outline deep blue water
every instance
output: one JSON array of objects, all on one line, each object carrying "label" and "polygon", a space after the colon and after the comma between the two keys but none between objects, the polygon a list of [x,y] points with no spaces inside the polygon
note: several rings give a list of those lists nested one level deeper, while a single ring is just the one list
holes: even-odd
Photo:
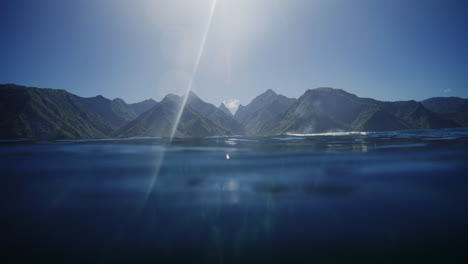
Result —
[{"label": "deep blue water", "polygon": [[0,239],[3,263],[38,262],[83,263],[136,262],[159,263],[400,263],[452,263],[467,260],[468,238],[468,129],[451,130],[424,130],[382,133],[297,136],[284,136],[265,138],[223,137],[199,139],[176,139],[170,145],[167,139],[149,138],[61,141],[4,140],[0,142],[1,199],[0,204]]}]

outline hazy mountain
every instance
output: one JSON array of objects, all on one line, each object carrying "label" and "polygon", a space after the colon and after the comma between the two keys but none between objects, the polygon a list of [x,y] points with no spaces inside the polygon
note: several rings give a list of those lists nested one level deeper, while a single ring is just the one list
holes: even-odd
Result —
[{"label": "hazy mountain", "polygon": [[114,129],[112,123],[103,119],[100,115],[87,108],[83,103],[82,98],[62,90],[48,89],[28,87],[10,84],[0,85],[0,138],[95,138],[104,137]]},{"label": "hazy mountain", "polygon": [[245,106],[240,105],[235,115],[235,119],[241,123],[245,128],[246,132],[250,135],[254,135],[258,133],[260,129],[265,123],[273,118],[290,107],[297,99],[288,98],[282,95],[277,94],[272,90],[270,89],[253,99],[252,102]]},{"label": "hazy mountain", "polygon": [[443,117],[452,121],[463,127],[468,127],[468,99],[459,98],[455,97],[436,97],[425,100],[421,102],[426,108],[438,114]]},{"label": "hazy mountain", "polygon": [[118,98],[111,100],[100,95],[95,97],[87,98],[78,97],[78,99],[82,105],[86,107],[90,110],[96,113],[105,120],[109,121],[115,128],[119,127],[129,121],[134,119],[137,116],[134,112],[122,99]]},{"label": "hazy mountain", "polygon": [[403,124],[407,127],[411,129],[426,129],[449,128],[458,127],[458,125],[450,120],[446,119],[439,115],[429,110],[421,103],[413,100],[409,101],[385,102],[379,101],[372,99],[362,99],[367,101],[368,103],[375,104],[379,106],[386,111],[390,113],[400,119]]},{"label": "hazy mountain", "polygon": [[217,108],[220,110],[232,117],[234,117],[234,116],[230,110],[226,107],[224,103],[221,103],[219,107]]},{"label": "hazy mountain", "polygon": [[325,88],[317,88],[319,89],[309,90],[296,101],[287,111],[280,114],[265,124],[259,133],[265,135],[271,134],[294,133],[317,133],[333,131],[384,131],[425,128],[433,128],[456,127],[454,123],[444,119],[432,112],[424,108],[421,104],[414,101],[398,102],[381,102],[373,99],[361,98],[339,89]]},{"label": "hazy mountain", "polygon": [[128,104],[128,106],[132,109],[136,116],[137,116],[145,112],[154,107],[157,103],[156,101],[152,99],[148,99],[138,103]]},{"label": "hazy mountain", "polygon": [[[269,90],[258,96],[248,106],[240,106],[234,117],[223,104],[218,108],[211,104],[205,102],[192,92],[188,95],[186,105],[175,134],[176,137],[197,137],[230,135],[235,134],[264,135],[290,133],[311,133],[335,131],[385,131],[409,129],[444,128],[468,126],[468,99],[454,98],[433,98],[420,102],[412,101],[384,102],[366,98],[360,98],[343,90],[328,88],[320,88],[306,91],[298,100],[288,98]],[[7,84],[0,86],[0,138],[100,138],[112,136],[128,137],[137,136],[156,136],[167,137],[171,135],[183,98],[175,95],[167,95],[162,102],[158,103],[151,99],[135,104],[126,104],[124,100],[118,98],[110,100],[101,96],[83,98],[62,90],[46,89]]]},{"label": "hazy mountain", "polygon": [[[161,102],[156,104],[153,108],[145,112],[134,120],[125,125],[115,132],[115,136],[124,137],[148,136],[155,137],[169,137],[175,124],[180,107],[183,99],[175,95],[167,95]],[[221,135],[229,135],[232,133],[229,130],[222,127],[203,115],[192,107],[188,103],[185,107],[176,130],[175,137],[201,137]]]},{"label": "hazy mountain", "polygon": [[211,104],[207,103],[202,100],[193,92],[189,92],[187,100],[187,104],[204,116],[220,126],[232,132],[232,134],[244,134],[244,129],[242,125],[238,122],[230,115],[222,111],[215,106]]}]

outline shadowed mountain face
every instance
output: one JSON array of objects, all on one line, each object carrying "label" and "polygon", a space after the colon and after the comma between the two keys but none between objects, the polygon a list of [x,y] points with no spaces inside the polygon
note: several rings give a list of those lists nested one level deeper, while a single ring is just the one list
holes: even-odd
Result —
[{"label": "shadowed mountain face", "polygon": [[221,103],[219,107],[217,108],[222,111],[228,115],[232,117],[234,117],[234,116],[230,110],[226,107],[224,103]]},{"label": "shadowed mountain face", "polygon": [[449,128],[460,127],[457,124],[449,120],[443,118],[439,115],[425,108],[423,104],[419,102],[413,100],[409,101],[387,102],[378,101],[373,99],[362,99],[368,103],[377,105],[387,112],[393,115],[399,119],[408,129],[430,129]]},{"label": "shadowed mountain face", "polygon": [[122,99],[118,98],[111,100],[100,95],[95,97],[89,98],[80,98],[82,104],[99,115],[105,120],[111,122],[114,127],[117,128],[130,121],[134,119],[142,113],[147,111],[156,105],[157,102],[151,99],[146,100],[141,102],[132,104],[128,104]]},{"label": "shadowed mountain face", "polygon": [[238,122],[230,115],[222,111],[214,105],[207,103],[202,100],[193,92],[189,92],[187,100],[187,105],[191,106],[195,110],[199,112],[200,114],[214,122],[214,123],[227,130],[231,131],[231,133],[237,135],[244,134],[244,129],[242,125]]},{"label": "shadowed mountain face", "polygon": [[128,104],[128,105],[132,110],[135,114],[137,116],[149,110],[154,107],[157,103],[156,101],[152,99],[148,99],[138,103]]},{"label": "shadowed mountain face", "polygon": [[104,119],[111,123],[115,128],[117,128],[129,121],[134,119],[137,115],[133,111],[123,100],[119,98],[111,100],[100,95],[95,97],[89,98],[84,98],[78,97],[81,104],[90,110],[94,112]]},{"label": "shadowed mountain face", "polygon": [[438,114],[444,118],[450,120],[463,127],[468,127],[468,99],[459,98],[455,97],[435,97],[437,98],[432,98],[422,101],[422,104],[429,110]]},{"label": "shadowed mountain face", "polygon": [[246,106],[240,105],[235,115],[235,119],[240,122],[244,126],[246,131],[248,135],[257,135],[260,129],[266,122],[270,120],[274,117],[283,112],[291,106],[297,99],[286,98],[285,96],[276,94],[273,90],[270,89],[253,99],[251,103]]},{"label": "shadowed mountain face", "polygon": [[434,113],[425,109],[422,104],[414,101],[400,102],[383,102],[371,99],[361,98],[342,90],[329,88],[317,88],[319,89],[309,90],[294,103],[287,111],[280,114],[265,124],[261,129],[260,134],[267,135],[272,134],[295,133],[318,133],[336,131],[385,131],[409,129],[458,127],[457,125],[440,117]]},{"label": "shadowed mountain face", "polygon": [[[409,129],[430,129],[464,127],[468,126],[468,100],[459,98],[432,98],[422,102],[411,101],[385,102],[367,98],[360,98],[343,90],[328,88],[320,88],[309,90],[297,100],[288,98],[269,90],[258,96],[247,106],[240,106],[234,117],[223,104],[219,108],[202,100],[192,92],[188,94],[186,105],[175,134],[176,137],[195,137],[237,135],[272,135],[288,133],[315,133],[339,131],[389,131]],[[167,95],[161,103],[149,100],[134,104],[127,104],[121,99],[110,100],[101,96],[82,98],[64,90],[44,89],[7,84],[0,86],[0,138],[34,138],[45,139],[68,138],[90,138],[151,136],[170,137],[184,98],[174,95]]]},{"label": "shadowed mountain face", "polygon": [[[182,98],[175,95],[168,95],[159,103],[151,109],[119,129],[114,135],[120,137],[135,137],[139,136],[158,137],[170,137],[177,118],[177,116],[182,104]],[[229,130],[222,127],[200,113],[187,103],[182,114],[175,133],[174,137],[198,137],[230,135],[231,133]]]},{"label": "shadowed mountain face", "polygon": [[7,84],[8,85],[0,85],[0,138],[95,138],[104,137],[114,129],[113,124],[106,120],[83,104],[83,98],[77,96],[69,93],[64,90],[44,89]]},{"label": "shadowed mountain face", "polygon": [[45,139],[68,138],[102,138],[109,137],[119,127],[136,118],[138,111],[142,111],[153,103],[149,100],[131,105],[126,104],[123,100],[118,98],[111,100],[101,96],[86,98],[80,97],[62,90],[28,87],[11,84],[0,85],[0,111],[0,138],[41,138]]}]

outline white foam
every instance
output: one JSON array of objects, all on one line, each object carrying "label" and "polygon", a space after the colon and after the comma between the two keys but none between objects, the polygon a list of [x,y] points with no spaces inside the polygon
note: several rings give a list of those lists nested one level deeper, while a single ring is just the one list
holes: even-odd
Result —
[{"label": "white foam", "polygon": [[361,132],[354,131],[350,132],[333,132],[319,133],[305,134],[287,133],[286,134],[286,135],[291,136],[298,137],[317,136],[339,136],[358,135],[368,135],[373,133],[375,132]]}]

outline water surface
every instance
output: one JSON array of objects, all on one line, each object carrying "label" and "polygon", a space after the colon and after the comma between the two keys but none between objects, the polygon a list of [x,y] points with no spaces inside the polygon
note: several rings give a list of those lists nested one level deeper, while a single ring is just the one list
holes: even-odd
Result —
[{"label": "water surface", "polygon": [[459,262],[466,257],[468,230],[468,129],[450,130],[421,130],[381,133],[341,133],[250,138],[244,137],[216,137],[200,139],[177,139],[170,143],[167,139],[149,138],[86,140],[35,141],[24,139],[0,141],[0,170],[2,185],[0,241],[5,258],[20,261],[82,262],[215,263],[376,263]]}]

